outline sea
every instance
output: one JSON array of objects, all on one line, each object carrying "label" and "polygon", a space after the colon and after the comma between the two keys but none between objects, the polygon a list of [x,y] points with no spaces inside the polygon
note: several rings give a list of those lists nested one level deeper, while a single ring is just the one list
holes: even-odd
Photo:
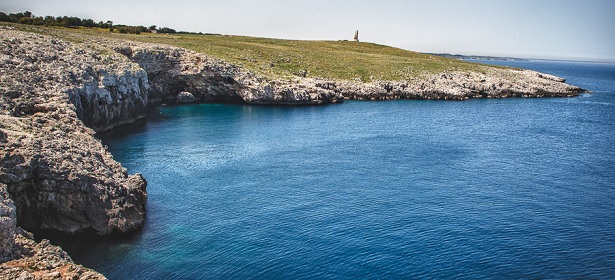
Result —
[{"label": "sea", "polygon": [[231,104],[166,105],[150,109],[147,121],[99,136],[114,156],[131,173],[142,173],[148,182],[147,218],[141,231],[129,236],[99,240],[77,241],[64,245],[76,262],[99,271],[111,279],[605,279],[615,279],[615,64],[533,60],[529,61],[480,61],[544,72],[566,78],[567,82],[591,91],[572,98],[473,99],[465,101],[398,100],[394,101],[352,101],[326,106],[262,106]]}]

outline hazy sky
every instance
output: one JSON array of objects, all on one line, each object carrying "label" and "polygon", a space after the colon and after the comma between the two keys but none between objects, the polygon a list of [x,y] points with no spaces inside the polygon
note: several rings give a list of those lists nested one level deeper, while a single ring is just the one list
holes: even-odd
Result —
[{"label": "hazy sky", "polygon": [[353,39],[354,30],[359,30],[361,40],[423,52],[444,52],[456,54],[508,56],[536,58],[559,58],[615,61],[615,1],[611,0],[380,0],[351,1],[319,0],[294,1],[290,0],[147,0],[98,0],[94,1],[76,0],[0,0],[0,11],[9,12],[31,11],[36,15],[68,15],[131,25],[164,26],[185,31],[296,39],[325,40]]}]

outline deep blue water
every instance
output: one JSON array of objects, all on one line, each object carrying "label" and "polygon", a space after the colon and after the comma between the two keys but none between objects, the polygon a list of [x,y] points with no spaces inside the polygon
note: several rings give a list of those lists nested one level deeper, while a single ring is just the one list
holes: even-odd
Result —
[{"label": "deep blue water", "polygon": [[512,66],[538,70],[567,78],[569,83],[594,91],[574,98],[518,99],[451,101],[419,101],[347,102],[337,105],[310,107],[282,107],[212,104],[158,107],[146,123],[102,136],[112,153],[131,173],[142,172],[148,182],[147,220],[143,230],[133,238],[89,244],[72,250],[73,259],[114,279],[229,278],[293,279],[420,278],[615,278],[615,65],[544,61],[506,62]]}]

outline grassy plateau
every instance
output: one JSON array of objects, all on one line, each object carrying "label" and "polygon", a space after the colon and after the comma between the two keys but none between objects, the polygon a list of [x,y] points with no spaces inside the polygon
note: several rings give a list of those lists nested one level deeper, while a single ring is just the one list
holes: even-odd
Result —
[{"label": "grassy plateau", "polygon": [[366,83],[375,80],[401,81],[421,78],[431,74],[453,71],[462,71],[483,72],[495,67],[448,58],[430,55],[372,43],[348,41],[322,41],[290,40],[207,34],[158,34],[152,33],[130,34],[122,34],[99,28],[69,28],[36,26],[6,23],[1,23],[22,30],[50,35],[77,42],[81,41],[80,35],[97,36],[134,41],[167,44],[188,49],[207,54],[245,68],[269,78],[312,77],[339,80],[359,80]]}]

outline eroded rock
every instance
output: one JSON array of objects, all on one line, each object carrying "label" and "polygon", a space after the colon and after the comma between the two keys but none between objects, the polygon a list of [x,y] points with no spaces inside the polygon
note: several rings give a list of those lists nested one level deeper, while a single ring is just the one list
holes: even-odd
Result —
[{"label": "eroded rock", "polygon": [[15,238],[16,244],[20,249],[20,258],[0,264],[0,279],[90,279],[94,280],[99,279],[106,279],[103,275],[93,270],[74,263],[70,256],[59,247],[52,245],[49,241],[44,239],[38,243],[33,240],[31,234],[20,229]]},{"label": "eroded rock", "polygon": [[[22,245],[32,241],[30,235],[20,234],[21,228],[46,229],[70,233],[93,231],[101,234],[132,231],[141,227],[145,218],[146,182],[141,175],[128,175],[125,169],[115,161],[100,141],[94,138],[95,131],[85,125],[100,131],[144,117],[147,100],[147,75],[141,68],[121,55],[112,53],[104,57],[94,48],[36,34],[0,28],[0,166],[1,209],[2,261],[13,260],[2,265],[2,275],[10,275],[42,277],[65,277],[64,267],[87,276],[89,270],[76,265],[57,247],[51,247],[46,244]],[[12,265],[22,262],[28,265]]]},{"label": "eroded rock", "polygon": [[192,93],[183,91],[185,92],[181,92],[178,94],[176,99],[177,103],[193,103],[197,101],[197,100]]}]

